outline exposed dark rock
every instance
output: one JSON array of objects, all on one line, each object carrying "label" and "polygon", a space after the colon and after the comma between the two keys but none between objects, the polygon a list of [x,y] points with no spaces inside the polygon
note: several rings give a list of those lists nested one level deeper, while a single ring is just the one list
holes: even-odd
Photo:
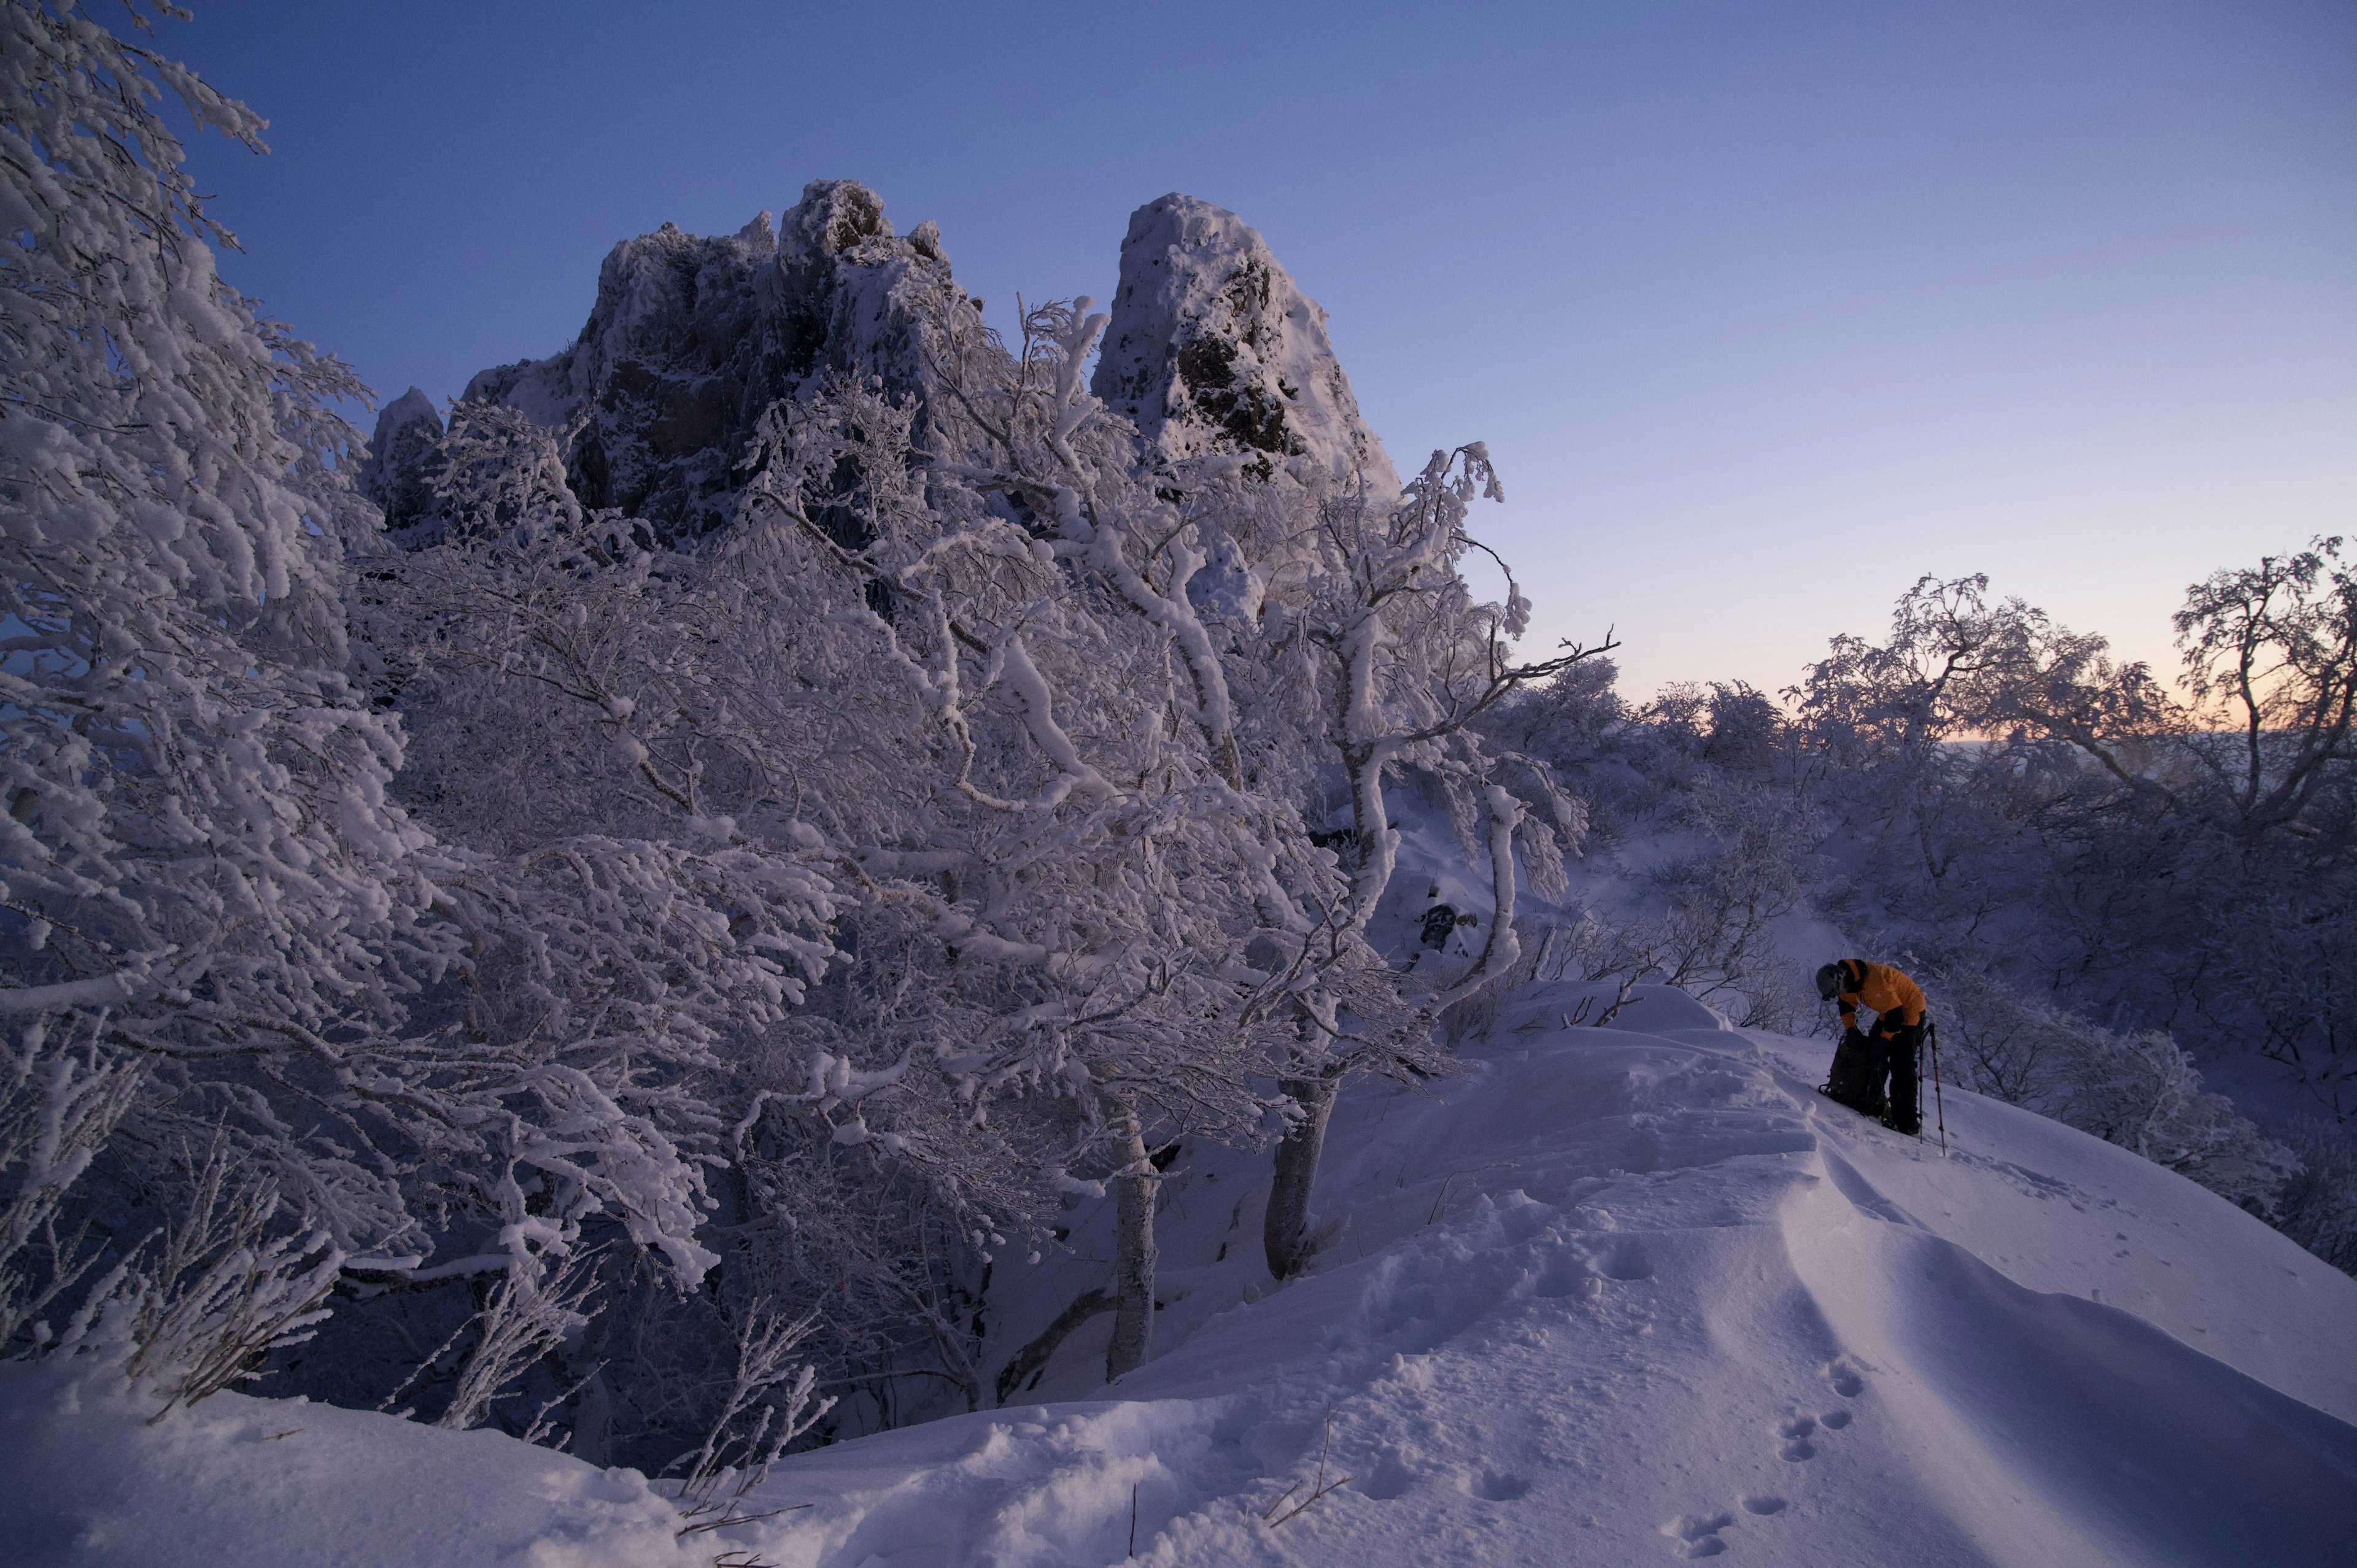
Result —
[{"label": "exposed dark rock", "polygon": [[[763,411],[831,371],[867,377],[922,403],[930,385],[925,349],[933,311],[979,307],[952,279],[949,255],[931,221],[898,238],[876,193],[851,181],[815,181],[775,230],[766,213],[732,237],[694,237],[671,226],[615,246],[601,268],[597,302],[577,340],[561,354],[482,371],[468,386],[464,400],[504,403],[561,437],[571,485],[585,509],[617,509],[646,521],[658,542],[676,544],[723,526],[733,517],[745,476],[737,468]],[[1250,455],[1261,473],[1317,470],[1395,496],[1398,481],[1380,443],[1366,426],[1325,331],[1323,312],[1296,286],[1258,234],[1232,214],[1186,195],[1170,195],[1140,209],[1132,218],[1094,391],[1170,458],[1225,452]],[[1230,596],[1247,618],[1258,607],[1255,585],[1243,581]]]},{"label": "exposed dark rock", "polygon": [[360,492],[382,509],[388,532],[411,531],[428,517],[433,506],[432,485],[440,466],[436,447],[445,430],[433,401],[414,385],[382,410],[357,481]]},{"label": "exposed dark rock", "polygon": [[602,264],[597,303],[577,341],[563,354],[482,371],[468,385],[464,398],[505,402],[565,438],[570,480],[586,508],[616,508],[650,521],[664,543],[694,538],[731,519],[743,477],[736,468],[763,410],[829,370],[877,378],[889,392],[920,393],[926,381],[922,347],[926,308],[936,298],[966,308],[932,223],[898,239],[875,192],[851,181],[815,181],[776,231],[766,212],[733,237],[688,236],[673,225],[618,245]]},{"label": "exposed dark rock", "polygon": [[1220,452],[1251,454],[1263,475],[1281,463],[1304,461],[1339,477],[1362,475],[1371,491],[1396,495],[1398,481],[1382,445],[1364,423],[1327,335],[1323,309],[1301,293],[1258,233],[1232,213],[1192,197],[1172,193],[1135,211],[1122,250],[1119,284],[1092,390],[1173,459]]}]

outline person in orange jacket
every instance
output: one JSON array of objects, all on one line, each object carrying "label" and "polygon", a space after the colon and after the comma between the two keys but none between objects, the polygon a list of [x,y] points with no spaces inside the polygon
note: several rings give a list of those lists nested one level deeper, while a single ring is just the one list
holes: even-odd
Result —
[{"label": "person in orange jacket", "polygon": [[[1885,1124],[1911,1136],[1921,1131],[1920,1057],[1924,1036],[1927,1003],[1923,992],[1908,975],[1892,966],[1849,958],[1820,968],[1815,978],[1822,999],[1837,1002],[1845,1033],[1844,1044],[1863,1046],[1867,1057],[1869,1090],[1886,1105]],[[1861,1004],[1877,1014],[1871,1030],[1861,1034],[1856,1023]]]}]

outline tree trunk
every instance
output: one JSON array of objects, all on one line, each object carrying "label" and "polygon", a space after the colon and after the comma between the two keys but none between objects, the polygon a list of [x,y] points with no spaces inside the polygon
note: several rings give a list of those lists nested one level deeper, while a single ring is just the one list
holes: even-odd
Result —
[{"label": "tree trunk", "polygon": [[1107,1357],[1107,1380],[1114,1380],[1141,1364],[1146,1354],[1153,1325],[1156,1253],[1154,1219],[1159,1177],[1147,1155],[1135,1111],[1127,1115],[1126,1166],[1116,1179],[1116,1240],[1114,1285],[1115,1321]]},{"label": "tree trunk", "polygon": [[1273,1183],[1265,1216],[1264,1233],[1265,1254],[1271,1274],[1280,1282],[1299,1273],[1308,1261],[1308,1204],[1322,1151],[1322,1144],[1341,1079],[1339,1074],[1322,1074],[1315,1078],[1280,1080],[1280,1090],[1300,1105],[1305,1114],[1278,1144],[1275,1157]]}]

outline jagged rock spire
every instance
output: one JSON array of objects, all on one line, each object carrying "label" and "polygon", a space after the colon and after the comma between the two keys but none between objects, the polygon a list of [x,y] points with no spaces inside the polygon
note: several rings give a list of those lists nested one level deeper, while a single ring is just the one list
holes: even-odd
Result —
[{"label": "jagged rock spire", "polygon": [[[596,305],[577,340],[561,354],[483,371],[468,383],[464,399],[503,402],[566,438],[570,481],[586,508],[617,508],[649,521],[666,543],[702,535],[732,519],[742,477],[735,470],[763,410],[830,370],[875,379],[922,401],[931,388],[925,351],[930,311],[974,304],[954,284],[938,230],[929,222],[898,237],[876,192],[853,181],[818,180],[774,226],[766,212],[732,237],[697,237],[670,226],[617,245],[602,265]],[[1170,458],[1232,451],[1254,457],[1261,472],[1317,470],[1389,499],[1399,481],[1380,442],[1366,425],[1326,333],[1324,311],[1298,289],[1257,233],[1227,210],[1177,193],[1141,207],[1130,221],[1095,391]]]},{"label": "jagged rock spire", "polygon": [[1105,344],[1092,386],[1101,400],[1134,420],[1146,438],[1172,458],[1220,452],[1257,454],[1265,473],[1284,460],[1308,461],[1340,478],[1361,473],[1372,493],[1396,496],[1399,480],[1379,440],[1367,426],[1327,335],[1325,311],[1299,290],[1258,232],[1223,208],[1176,192],[1138,208],[1129,222]]},{"label": "jagged rock spire", "polygon": [[422,521],[432,509],[432,486],[436,463],[435,446],[445,431],[433,400],[414,385],[381,411],[366,457],[357,477],[357,489],[383,510],[388,530],[408,529]]},{"label": "jagged rock spire", "polygon": [[733,516],[740,480],[735,467],[763,410],[829,370],[878,378],[888,390],[921,394],[926,381],[922,341],[929,301],[963,303],[933,224],[897,238],[876,192],[853,181],[820,180],[806,186],[801,201],[774,227],[765,212],[732,237],[689,236],[672,225],[615,246],[601,268],[597,302],[576,344],[555,357],[484,371],[470,381],[463,397],[507,403],[551,430],[570,431],[569,478],[585,507],[616,507],[653,523],[665,542],[694,537],[723,525]]}]

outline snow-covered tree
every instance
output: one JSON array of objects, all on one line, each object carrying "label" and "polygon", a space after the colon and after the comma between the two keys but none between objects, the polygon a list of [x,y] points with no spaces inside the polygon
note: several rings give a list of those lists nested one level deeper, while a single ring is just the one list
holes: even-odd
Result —
[{"label": "snow-covered tree", "polygon": [[[371,510],[349,488],[356,439],[331,403],[360,390],[344,369],[255,314],[215,273],[213,246],[229,239],[202,211],[154,102],[168,87],[196,120],[260,149],[260,121],[178,67],[68,7],[0,5],[0,194],[13,242],[0,249],[0,1025],[8,1034],[7,1125],[32,1114],[52,1130],[9,1155],[8,1306],[14,1328],[77,1277],[100,1298],[142,1303],[127,1330],[200,1392],[235,1375],[338,1277],[417,1283],[491,1270],[527,1288],[576,1250],[585,1222],[614,1224],[677,1284],[704,1273],[705,1172],[726,1128],[686,1079],[721,1034],[788,1008],[825,951],[825,879],[749,861],[728,845],[597,837],[510,856],[436,839],[393,800],[403,725],[348,673],[349,555],[373,539]],[[530,542],[538,521],[491,506],[463,531]],[[199,1175],[228,1162],[246,1184],[227,1197]],[[474,481],[478,498],[511,484],[505,460]],[[90,1285],[87,1264],[112,1258],[114,1274]]]},{"label": "snow-covered tree", "polygon": [[2205,1090],[2193,1058],[2166,1034],[2156,1029],[2122,1033],[2069,1015],[2020,983],[1961,963],[1917,965],[1938,996],[1941,1045],[1954,1083],[2053,1117],[2178,1171],[2257,1212],[2272,1213],[2278,1192],[2298,1166],[2291,1150],[2266,1137],[2223,1097]]},{"label": "snow-covered tree", "polygon": [[[730,1102],[735,1241],[813,1257],[936,1327],[935,1348],[954,1369],[963,1353],[934,1297],[959,1252],[985,1253],[1037,1219],[1076,1169],[1113,1174],[1132,1213],[1119,1265],[1129,1305],[1113,1370],[1135,1363],[1151,1316],[1151,1144],[1186,1132],[1248,1141],[1260,1133],[1276,1017],[1275,977],[1245,961],[1258,926],[1303,919],[1281,878],[1325,875],[1288,805],[1238,789],[1233,743],[1220,727],[1217,660],[1190,660],[1187,627],[1130,539],[1163,511],[1119,430],[1089,431],[1098,413],[1074,373],[1096,324],[1060,306],[1031,312],[1026,344],[1010,354],[960,304],[939,317],[943,387],[920,432],[913,404],[843,378],[763,417],[737,521],[686,552],[647,553],[630,519],[579,515],[548,441],[499,409],[459,406],[439,470],[445,542],[380,564],[373,652],[414,735],[402,797],[468,857],[438,881],[469,940],[471,985],[505,944],[549,941],[547,912],[579,904],[621,851],[662,861],[675,899],[683,856],[738,877],[727,900],[687,889],[721,920],[711,943],[672,943],[660,1011],[710,994],[716,1011],[693,1051],[662,1047],[659,1022],[624,1011],[643,1068]],[[833,1225],[848,1161],[928,1192],[949,1246],[880,1256]],[[770,982],[801,1005],[768,1015],[730,994],[730,951],[770,942],[810,973]],[[613,963],[554,962],[526,949],[533,1009],[589,1016],[580,987]],[[830,934],[815,946],[756,928],[786,888]],[[565,1029],[530,1012],[490,1024],[470,1001],[466,1027],[562,1039]],[[495,901],[529,866],[545,867],[511,912]]]},{"label": "snow-covered tree", "polygon": [[0,16],[8,29],[0,166],[13,242],[0,252],[8,327],[0,374],[0,494],[5,508],[0,771],[13,955],[0,1008],[16,1027],[99,1028],[110,1044],[188,1062],[253,1050],[259,1035],[297,1044],[332,1020],[392,1012],[384,955],[421,897],[396,870],[418,838],[382,795],[400,752],[394,725],[357,701],[342,675],[341,549],[357,512],[341,474],[353,435],[327,405],[355,388],[347,371],[254,314],[215,274],[209,240],[224,238],[197,206],[175,142],[149,105],[162,75],[200,123],[257,145],[259,120],[76,12],[11,1]]},{"label": "snow-covered tree", "polygon": [[[1343,1079],[1361,1067],[1414,1059],[1416,1039],[1356,999],[1341,982],[1364,969],[1356,953],[1391,888],[1398,843],[1386,803],[1387,782],[1413,769],[1446,804],[1470,865],[1489,865],[1492,914],[1470,966],[1412,983],[1405,997],[1426,1022],[1506,973],[1519,956],[1517,848],[1543,895],[1561,892],[1564,848],[1577,852],[1585,809],[1557,788],[1547,768],[1528,757],[1491,756],[1473,725],[1498,702],[1525,684],[1551,678],[1603,649],[1572,649],[1536,661],[1516,662],[1511,646],[1525,631],[1529,607],[1509,578],[1505,606],[1479,602],[1458,567],[1476,544],[1466,526],[1472,501],[1504,496],[1480,445],[1435,454],[1394,504],[1379,504],[1361,484],[1339,493],[1305,487],[1294,504],[1314,511],[1314,560],[1298,564],[1264,558],[1260,567],[1279,585],[1255,628],[1234,639],[1244,660],[1301,675],[1317,705],[1305,714],[1273,702],[1254,716],[1275,768],[1308,785],[1335,779],[1350,816],[1345,895],[1302,955],[1328,991],[1308,993],[1282,1084],[1299,1113],[1279,1145],[1264,1240],[1271,1272],[1285,1279],[1307,1262],[1308,1210],[1327,1120]],[[1547,816],[1534,818],[1525,796],[1541,802]]]},{"label": "snow-covered tree", "polygon": [[[430,888],[409,866],[425,838],[386,798],[401,754],[397,725],[362,701],[344,675],[343,549],[365,526],[345,478],[355,437],[330,407],[359,389],[344,368],[257,315],[215,272],[212,246],[230,238],[203,210],[155,102],[169,88],[197,123],[260,150],[260,120],[178,67],[70,8],[9,0],[0,16],[0,199],[10,242],[0,250],[0,1012],[23,1084],[56,1040],[104,1077],[117,1059],[143,1064],[133,1149],[224,1121],[294,1202],[358,1251],[390,1240],[403,1224],[361,1189],[380,1185],[322,1138],[314,1092],[344,1071],[353,1044],[398,1026]],[[284,1114],[270,1108],[293,1076],[307,1079]]]}]

